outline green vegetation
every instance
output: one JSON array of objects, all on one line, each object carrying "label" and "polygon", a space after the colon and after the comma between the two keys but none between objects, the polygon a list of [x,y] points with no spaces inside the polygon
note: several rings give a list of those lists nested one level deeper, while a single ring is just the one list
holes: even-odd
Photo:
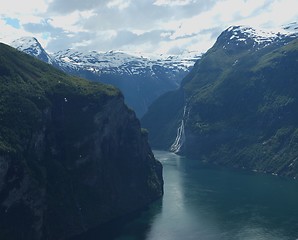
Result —
[{"label": "green vegetation", "polygon": [[[144,127],[149,128],[149,138],[153,145],[162,148],[167,148],[174,141],[175,136],[168,140],[156,129],[166,129],[165,136],[169,130],[167,123],[171,124],[172,132],[176,131],[180,122],[168,109],[176,109],[176,113],[180,113],[180,121],[184,105],[188,104],[189,114],[185,121],[186,140],[182,153],[193,156],[202,160],[224,165],[257,170],[286,175],[298,176],[298,165],[296,160],[298,155],[297,144],[298,120],[298,40],[294,40],[285,45],[274,44],[261,49],[243,48],[236,46],[223,47],[225,43],[220,37],[217,42],[202,58],[195,66],[191,73],[183,80],[181,89],[168,97],[164,96],[154,103],[148,113],[143,119]],[[179,98],[184,91],[184,104],[175,104],[175,99]],[[165,121],[159,116],[168,116]]]},{"label": "green vegetation", "polygon": [[[188,121],[187,127],[194,134],[192,142],[188,143],[187,153],[198,156],[205,156],[206,160],[222,164],[283,174],[297,175],[298,173],[294,171],[295,163],[291,163],[298,153],[293,144],[289,145],[287,140],[293,137],[298,127],[296,121],[298,114],[297,110],[298,74],[297,58],[298,54],[298,41],[294,41],[289,44],[268,53],[251,51],[241,55],[237,55],[238,60],[237,64],[231,64],[235,57],[226,57],[225,62],[226,66],[215,75],[213,71],[206,83],[197,88],[197,84],[202,82],[201,79],[206,79],[201,73],[201,69],[197,70],[197,76],[187,83],[184,87],[188,94],[192,107],[192,113]],[[221,59],[220,55],[214,55],[207,54],[206,59],[210,62],[209,58]],[[204,65],[198,67],[205,69]],[[270,142],[270,145],[263,143]]]},{"label": "green vegetation", "polygon": [[0,239],[67,239],[72,236],[141,208],[163,195],[162,166],[154,157],[147,142],[147,131],[140,128],[140,124],[133,111],[128,109],[120,92],[113,87],[69,76],[44,63],[0,43],[0,235]]},{"label": "green vegetation", "polygon": [[180,123],[183,114],[184,100],[184,95],[183,91],[176,91],[170,92],[163,95],[149,107],[148,113],[142,118],[142,125],[147,129],[149,129],[149,141],[152,147],[155,148],[161,149],[163,148],[168,149],[171,145],[176,136],[177,127]]},{"label": "green vegetation", "polygon": [[[53,69],[50,65],[43,63],[17,51],[3,44],[0,44],[0,133],[0,153],[16,152],[23,151],[26,144],[36,130],[40,128],[47,110],[52,105],[51,101],[58,101],[62,104],[72,104],[72,102],[78,103],[81,97],[86,95],[89,100],[95,100],[104,103],[106,98],[111,96],[122,95],[114,87],[97,83],[93,83],[79,78],[69,76],[57,70]],[[80,106],[71,105],[75,108]]]}]

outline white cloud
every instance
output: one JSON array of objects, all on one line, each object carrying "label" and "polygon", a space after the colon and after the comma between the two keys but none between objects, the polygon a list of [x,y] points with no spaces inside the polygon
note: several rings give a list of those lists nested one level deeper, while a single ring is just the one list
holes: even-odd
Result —
[{"label": "white cloud", "polygon": [[130,0],[114,0],[107,3],[107,5],[108,8],[117,8],[121,10],[125,9],[125,8],[129,7],[129,6],[131,2]]},{"label": "white cloud", "polygon": [[[177,52],[188,50],[206,51],[214,42],[221,31],[230,26],[242,24],[269,28],[296,21],[298,17],[297,6],[297,0],[171,0],[82,0],[31,0],[29,5],[27,1],[13,0],[8,1],[0,0],[1,5],[0,16],[0,24],[1,30],[0,35],[1,39],[16,38],[22,35],[29,35],[37,37],[46,46],[48,51],[55,51],[74,46],[91,50],[98,50],[107,51],[112,49],[132,50],[144,52],[154,52],[158,53]],[[5,18],[13,19],[18,25],[20,29],[16,29],[4,22]]]},{"label": "white cloud", "polygon": [[62,15],[71,13],[75,11],[83,11],[95,9],[99,7],[105,6],[109,1],[110,0],[53,0],[49,2],[47,10],[49,13],[57,15],[62,14]]},{"label": "white cloud", "polygon": [[195,2],[195,0],[157,0],[152,4],[159,6],[180,6],[187,5],[191,3]]},{"label": "white cloud", "polygon": [[29,35],[28,33],[21,29],[17,29],[7,24],[6,23],[5,21],[0,19],[0,26],[1,32],[0,37],[0,41],[4,43],[9,44],[15,39],[20,37]]},{"label": "white cloud", "polygon": [[30,0],[30,2],[26,1],[14,0],[0,0],[1,12],[3,14],[16,17],[28,15],[37,15],[41,13],[46,11],[47,6],[47,2],[44,0]]},{"label": "white cloud", "polygon": [[[0,40],[5,43],[9,44],[12,41],[20,37],[25,36],[32,36],[32,33],[28,32],[23,28],[23,24],[32,23],[37,23],[41,21],[42,17],[41,15],[46,11],[47,6],[47,2],[43,0],[31,0],[29,4],[27,1],[11,0],[8,1],[0,0],[0,4],[1,8],[0,13],[0,26],[1,30],[0,35]],[[16,19],[19,23],[19,29],[16,29],[9,25],[2,19],[11,18]],[[41,38],[42,43],[42,35],[37,35],[35,36]]]},{"label": "white cloud", "polygon": [[[81,13],[78,11],[76,11],[72,13],[66,15],[56,16],[53,18],[51,18],[50,22],[53,27],[64,29],[65,31],[72,32],[77,32],[82,31],[82,27],[80,27],[78,23],[82,20],[82,19],[87,18],[83,15],[87,13],[83,12]],[[89,14],[86,16],[92,16],[92,14],[88,12]]]},{"label": "white cloud", "polygon": [[297,21],[298,19],[298,10],[297,12],[298,6],[298,2],[295,0],[275,0],[271,5],[268,12],[266,14],[268,18],[272,23],[272,25],[275,25],[286,24],[293,21]]}]

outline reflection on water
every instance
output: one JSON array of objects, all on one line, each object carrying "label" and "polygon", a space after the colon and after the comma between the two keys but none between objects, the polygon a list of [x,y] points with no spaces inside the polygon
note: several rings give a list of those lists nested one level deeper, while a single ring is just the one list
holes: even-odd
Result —
[{"label": "reflection on water", "polygon": [[168,152],[154,151],[155,157],[163,163],[164,169],[165,191],[163,199],[152,204],[148,210],[139,213],[132,218],[110,224],[106,231],[102,229],[91,235],[79,239],[149,240],[201,240],[298,240],[298,182],[293,180],[271,176],[216,168],[211,166],[201,164],[197,161],[184,158]]}]

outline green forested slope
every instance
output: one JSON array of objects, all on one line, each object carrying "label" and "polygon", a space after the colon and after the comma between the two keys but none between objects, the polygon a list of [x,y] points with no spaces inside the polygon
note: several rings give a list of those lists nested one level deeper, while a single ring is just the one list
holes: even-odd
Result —
[{"label": "green forested slope", "polygon": [[[226,42],[231,36],[225,36],[225,31],[218,39],[214,46],[208,51],[196,65],[193,70],[183,81],[181,89],[167,97],[166,103],[172,102],[184,93],[184,104],[180,104],[179,110],[180,114],[180,123],[177,117],[173,118],[171,114],[167,114],[167,110],[170,105],[166,105],[164,100],[165,96],[154,103],[148,113],[142,120],[143,126],[149,129],[150,140],[153,147],[168,149],[175,139],[168,137],[174,135],[183,118],[185,126],[185,140],[179,154],[184,154],[195,157],[203,161],[211,162],[223,165],[285,175],[298,176],[298,84],[298,40],[289,40],[287,44],[277,42],[261,48],[255,48],[253,44],[248,43],[241,45]],[[166,129],[162,142],[156,140],[155,128],[156,122],[160,123],[156,109],[164,107],[162,114],[165,118],[163,126],[159,125],[158,129]],[[183,106],[186,106],[186,113],[183,117]],[[176,123],[175,128],[171,127]]]},{"label": "green forested slope", "polygon": [[64,239],[87,230],[100,224],[141,208],[162,195],[162,181],[161,164],[155,160],[147,141],[147,136],[141,130],[139,122],[134,113],[125,106],[121,92],[113,87],[69,76],[25,54],[19,52],[3,44],[0,44],[0,239]]}]

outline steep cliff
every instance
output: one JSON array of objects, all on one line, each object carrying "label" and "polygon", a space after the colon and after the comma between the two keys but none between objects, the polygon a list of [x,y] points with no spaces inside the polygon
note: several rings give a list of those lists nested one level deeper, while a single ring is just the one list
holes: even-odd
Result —
[{"label": "steep cliff", "polygon": [[142,117],[147,110],[149,105],[159,96],[164,93],[178,88],[182,79],[190,70],[199,56],[195,56],[192,52],[182,56],[171,56],[165,57],[161,55],[153,58],[141,57],[141,53],[131,55],[120,51],[98,52],[94,51],[86,52],[78,51],[74,49],[61,50],[52,54],[48,54],[43,48],[36,38],[28,37],[23,37],[12,42],[11,46],[52,65],[57,68],[71,75],[82,77],[89,80],[113,85],[120,89],[125,97],[125,101],[129,107],[133,109],[138,117]]},{"label": "steep cliff", "polygon": [[[298,127],[297,123],[298,111],[298,67],[297,63],[298,53],[298,47],[297,34],[283,35],[279,33],[265,36],[257,35],[257,31],[251,28],[238,26],[229,28],[220,35],[212,48],[204,55],[191,72],[183,81],[180,90],[164,96],[154,103],[142,120],[143,126],[149,129],[150,140],[153,147],[166,148],[205,161],[227,166],[296,177],[298,176],[298,147]],[[164,129],[158,133],[155,128]],[[163,110],[160,116],[158,108]]]},{"label": "steep cliff", "polygon": [[64,239],[87,230],[95,226],[140,208],[160,197],[163,193],[162,166],[154,157],[148,144],[146,133],[140,129],[140,125],[133,111],[129,110],[124,103],[122,94],[113,87],[89,82],[75,77],[70,77],[46,64],[1,44],[0,49],[0,175],[0,239]]}]

